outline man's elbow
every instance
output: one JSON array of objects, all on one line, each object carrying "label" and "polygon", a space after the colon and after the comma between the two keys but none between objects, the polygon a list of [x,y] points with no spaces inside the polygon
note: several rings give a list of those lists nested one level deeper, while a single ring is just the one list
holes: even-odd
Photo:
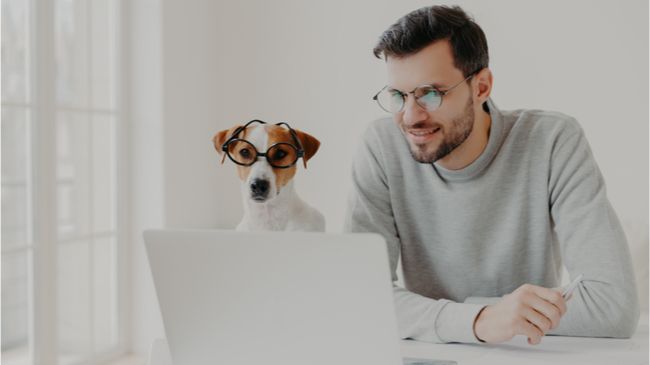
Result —
[{"label": "man's elbow", "polygon": [[603,333],[603,337],[620,338],[630,338],[636,331],[638,325],[640,313],[638,302],[636,300],[624,305],[618,306],[615,311],[613,311],[606,322],[606,328],[602,328],[605,333]]},{"label": "man's elbow", "polygon": [[630,338],[636,331],[638,324],[640,312],[637,307],[633,312],[625,314],[621,316],[618,324],[613,329],[613,335],[610,337],[619,338]]}]

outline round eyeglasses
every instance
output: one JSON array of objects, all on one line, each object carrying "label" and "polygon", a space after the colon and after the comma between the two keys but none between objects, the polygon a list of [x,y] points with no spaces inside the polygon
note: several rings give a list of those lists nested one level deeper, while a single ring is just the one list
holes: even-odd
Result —
[{"label": "round eyeglasses", "polygon": [[415,98],[415,102],[421,107],[428,111],[433,111],[439,108],[442,102],[443,97],[459,85],[473,77],[478,71],[471,74],[463,80],[452,86],[446,90],[440,90],[429,84],[416,87],[414,90],[406,93],[392,88],[387,85],[372,97],[384,111],[395,114],[401,112],[405,105],[408,94],[413,94]]},{"label": "round eyeglasses", "polygon": [[304,153],[302,146],[293,129],[286,122],[277,123],[274,125],[285,125],[289,130],[295,145],[285,142],[276,143],[272,145],[263,153],[259,152],[252,143],[244,139],[238,138],[238,135],[252,123],[258,123],[265,124],[267,123],[259,120],[252,120],[245,125],[236,129],[228,140],[222,145],[222,149],[231,161],[239,165],[246,166],[250,166],[257,162],[259,157],[265,157],[268,162],[272,167],[279,168],[288,168],[294,165],[300,157],[303,157]]}]

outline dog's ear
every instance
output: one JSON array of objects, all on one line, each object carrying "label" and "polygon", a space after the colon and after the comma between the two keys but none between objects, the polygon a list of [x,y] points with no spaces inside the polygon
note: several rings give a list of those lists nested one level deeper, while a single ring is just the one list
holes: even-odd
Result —
[{"label": "dog's ear", "polygon": [[223,164],[225,160],[226,155],[222,149],[222,145],[225,143],[228,138],[230,138],[237,128],[242,127],[241,125],[236,125],[229,129],[220,131],[215,134],[212,139],[214,146],[218,153],[218,154],[222,156],[221,163]]},{"label": "dog's ear", "polygon": [[301,144],[304,150],[303,163],[305,168],[307,168],[307,161],[313,157],[319,149],[320,143],[316,138],[304,132],[294,129],[295,133]]}]

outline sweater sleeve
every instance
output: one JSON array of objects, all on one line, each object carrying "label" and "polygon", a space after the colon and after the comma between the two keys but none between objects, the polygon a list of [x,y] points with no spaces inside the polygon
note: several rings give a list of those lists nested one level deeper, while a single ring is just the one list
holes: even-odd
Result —
[{"label": "sweater sleeve", "polygon": [[353,161],[352,170],[352,190],[349,196],[344,230],[348,232],[374,232],[382,235],[386,239],[393,284],[395,305],[400,336],[401,338],[440,343],[451,342],[478,343],[473,331],[474,320],[484,305],[476,304],[458,303],[444,299],[435,300],[409,291],[395,284],[397,277],[396,271],[399,258],[401,245],[392,210],[390,199],[390,191],[385,172],[382,166],[381,145],[376,134],[371,127],[366,133]]},{"label": "sweater sleeve", "polygon": [[582,130],[575,120],[570,120],[555,138],[551,155],[548,189],[550,211],[555,233],[559,242],[563,261],[572,279],[583,273],[583,280],[568,303],[568,309],[560,324],[549,334],[577,336],[628,338],[635,332],[639,315],[639,307],[634,274],[626,238],[619,221],[607,197],[604,179],[596,164],[590,148]]},{"label": "sweater sleeve", "polygon": [[[582,273],[584,278],[567,304],[568,309],[559,326],[548,333],[552,335],[627,338],[636,330],[639,314],[639,307],[634,274],[626,238],[616,215],[606,195],[604,180],[598,168],[583,131],[575,120],[570,120],[555,137],[550,159],[549,196],[549,205],[555,231],[561,248],[563,261],[572,279]],[[464,302],[489,305],[497,303],[500,297],[469,297]]]}]

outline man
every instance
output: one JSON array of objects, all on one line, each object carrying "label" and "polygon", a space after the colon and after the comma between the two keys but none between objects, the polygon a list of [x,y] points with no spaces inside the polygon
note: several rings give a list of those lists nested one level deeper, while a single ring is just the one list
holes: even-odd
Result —
[{"label": "man", "polygon": [[[502,111],[489,99],[494,77],[488,67],[487,41],[481,28],[458,7],[432,6],[409,13],[383,33],[373,53],[386,61],[388,85],[374,97],[382,108],[394,117],[373,122],[366,132],[353,164],[353,188],[348,205],[345,231],[379,233],[387,239],[393,281],[397,280],[396,269],[401,254],[405,288],[393,285],[401,337],[434,342],[504,342],[519,334],[528,337],[529,344],[538,344],[544,334],[605,337],[630,337],[637,326],[639,307],[630,255],[622,228],[606,196],[605,185],[583,132],[575,119],[559,113],[534,110]],[[559,286],[563,264],[572,278],[583,273],[583,280],[568,301],[562,298]]]}]

